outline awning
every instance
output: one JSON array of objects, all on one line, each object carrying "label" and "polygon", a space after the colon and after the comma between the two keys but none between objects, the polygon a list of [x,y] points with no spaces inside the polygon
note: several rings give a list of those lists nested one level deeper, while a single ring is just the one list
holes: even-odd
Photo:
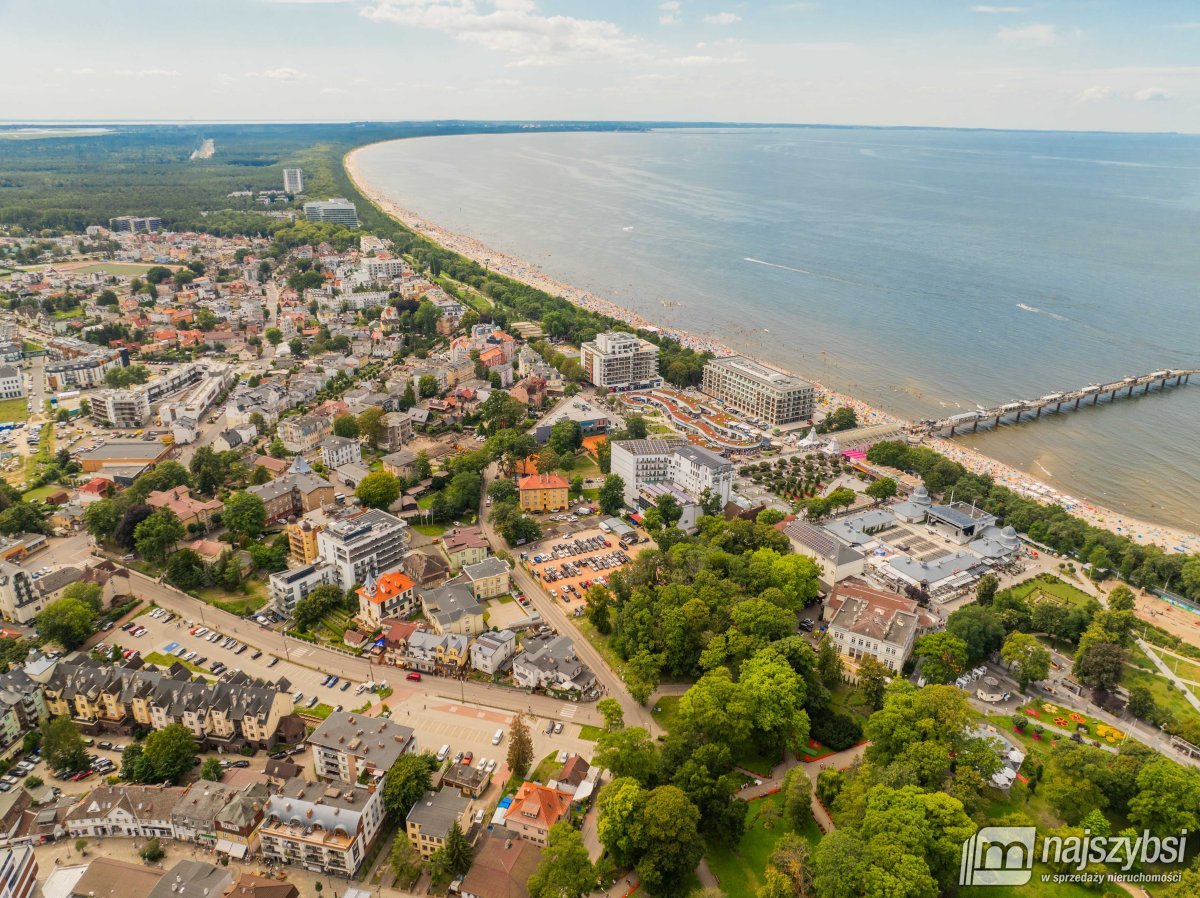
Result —
[{"label": "awning", "polygon": [[244,844],[223,839],[219,839],[216,844],[215,849],[218,853],[225,853],[237,859],[243,859],[247,852],[247,846]]}]

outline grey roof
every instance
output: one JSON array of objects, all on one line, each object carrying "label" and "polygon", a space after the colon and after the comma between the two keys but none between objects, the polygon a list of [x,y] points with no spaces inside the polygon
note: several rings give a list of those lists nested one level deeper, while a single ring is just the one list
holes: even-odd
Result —
[{"label": "grey roof", "polygon": [[614,441],[613,446],[618,446],[631,455],[668,455],[689,444],[685,438],[651,438],[647,439]]},{"label": "grey roof", "polygon": [[416,456],[411,450],[401,449],[393,453],[383,456],[381,460],[385,464],[389,464],[397,467],[401,467],[414,464]]},{"label": "grey roof", "polygon": [[572,640],[566,636],[547,636],[531,637],[523,641],[521,654],[514,660],[514,666],[526,666],[535,668],[545,673],[554,673],[580,686],[587,686],[595,678],[589,668],[577,659]]},{"label": "grey roof", "polygon": [[872,509],[832,521],[825,525],[825,529],[849,545],[861,545],[872,541],[875,533],[896,524],[896,518],[891,512],[883,509]]},{"label": "grey roof", "polygon": [[980,563],[980,559],[974,554],[967,552],[960,552],[946,555],[930,561],[919,561],[903,556],[898,556],[890,560],[887,566],[896,573],[916,583],[924,582],[932,586],[958,573],[969,571]]},{"label": "grey roof", "polygon": [[471,647],[473,653],[477,650],[481,653],[490,655],[502,650],[506,647],[514,647],[516,638],[512,630],[499,630],[497,631],[487,631],[479,635]]},{"label": "grey roof", "polygon": [[84,578],[85,573],[81,568],[70,566],[52,568],[50,572],[40,577],[33,583],[43,595],[49,595],[67,586]]},{"label": "grey roof", "polygon": [[413,806],[406,818],[406,822],[418,824],[423,834],[433,838],[446,839],[455,821],[459,820],[470,802],[467,798],[456,792],[443,790],[438,792],[426,792],[423,798]]},{"label": "grey roof", "polygon": [[815,555],[829,560],[837,565],[849,563],[864,558],[863,554],[857,550],[846,545],[824,529],[800,520],[795,520],[786,525],[784,532],[790,539],[812,551]]},{"label": "grey roof", "polygon": [[320,448],[328,448],[333,449],[357,445],[357,440],[338,436],[330,436],[323,439],[320,444]]},{"label": "grey roof", "polygon": [[169,451],[169,447],[156,440],[111,440],[94,449],[81,453],[81,458],[103,461],[113,459],[131,459],[152,461]]},{"label": "grey roof", "polygon": [[219,811],[233,798],[237,790],[230,786],[205,780],[200,780],[190,786],[187,791],[176,804],[172,812],[173,819],[204,822],[211,826]]},{"label": "grey roof", "polygon": [[265,502],[271,501],[291,492],[295,489],[306,495],[319,489],[332,486],[328,481],[314,474],[308,473],[290,473],[264,484],[248,487],[246,491],[257,496]]},{"label": "grey roof", "polygon": [[491,556],[475,564],[464,565],[462,571],[471,581],[498,576],[509,572],[509,567],[503,560],[496,556]]},{"label": "grey roof", "polygon": [[981,508],[962,502],[955,502],[948,505],[932,505],[928,511],[929,516],[940,520],[954,527],[961,529],[981,522],[992,523],[996,518]]},{"label": "grey roof", "polygon": [[338,782],[309,783],[300,778],[293,778],[284,783],[279,792],[269,799],[264,809],[264,821],[274,816],[284,825],[296,824],[305,828],[319,824],[328,833],[340,829],[351,837],[357,830],[360,816],[374,791],[361,785]]},{"label": "grey roof", "polygon": [[207,898],[219,896],[233,879],[229,869],[202,861],[185,859],[179,861],[170,869],[163,876],[150,892],[148,898]]},{"label": "grey roof", "polygon": [[404,529],[408,525],[404,521],[388,513],[378,509],[369,509],[362,514],[352,518],[334,521],[327,525],[323,532],[327,538],[332,538],[345,545],[353,545],[365,539],[369,539],[379,531],[394,528]]},{"label": "grey roof", "polygon": [[467,614],[482,614],[483,610],[466,583],[452,581],[441,586],[419,590],[421,601],[428,608],[430,615],[444,625],[451,624]]},{"label": "grey roof", "polygon": [[732,463],[727,459],[705,448],[690,443],[686,443],[676,449],[675,454],[688,459],[694,464],[701,465],[713,470],[718,470],[732,468]]},{"label": "grey roof", "polygon": [[386,770],[414,745],[414,732],[411,728],[394,723],[384,718],[374,718],[346,712],[333,712],[308,739],[309,744],[352,755],[370,762],[378,770]]},{"label": "grey roof", "polygon": [[1020,549],[1020,542],[1014,528],[1010,526],[1002,528],[994,526],[986,526],[980,533],[978,537],[969,543],[968,549],[983,558],[1006,558]]}]

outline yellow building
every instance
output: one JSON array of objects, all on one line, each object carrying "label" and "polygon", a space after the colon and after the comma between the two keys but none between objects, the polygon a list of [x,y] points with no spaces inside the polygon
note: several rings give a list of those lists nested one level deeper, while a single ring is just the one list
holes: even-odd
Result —
[{"label": "yellow building", "polygon": [[568,493],[569,483],[564,477],[554,474],[535,474],[521,478],[518,482],[520,506],[523,511],[545,512],[565,510],[568,506]]},{"label": "yellow building", "polygon": [[298,566],[313,563],[319,555],[317,538],[323,527],[308,520],[288,523],[286,529],[289,545],[289,554]]},{"label": "yellow building", "polygon": [[508,566],[502,559],[494,556],[473,564],[463,566],[463,573],[469,581],[475,598],[481,600],[507,594],[510,590],[510,574]]}]

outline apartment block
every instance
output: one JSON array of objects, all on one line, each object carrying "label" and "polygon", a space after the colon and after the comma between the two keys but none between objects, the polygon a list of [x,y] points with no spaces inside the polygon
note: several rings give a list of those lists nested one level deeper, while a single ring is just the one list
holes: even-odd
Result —
[{"label": "apartment block", "polygon": [[370,509],[357,517],[330,522],[318,535],[318,543],[322,559],[334,568],[336,580],[343,589],[349,589],[356,583],[365,582],[368,573],[378,576],[382,572],[398,568],[410,542],[407,522],[379,509]]},{"label": "apartment block", "polygon": [[262,859],[267,863],[295,865],[326,874],[350,877],[358,872],[379,832],[384,816],[382,792],[374,787],[346,783],[341,781],[308,783],[299,777],[287,781],[267,802],[259,832]]},{"label": "apartment block", "polygon": [[597,335],[593,341],[582,344],[580,351],[580,361],[585,377],[595,386],[620,391],[657,388],[663,384],[658,372],[658,347],[632,334],[615,331],[609,331]]},{"label": "apartment block", "polygon": [[377,783],[400,756],[416,751],[416,738],[413,730],[384,718],[376,718],[335,710],[307,740],[312,752],[313,769],[318,778],[344,782],[358,782],[364,773]]},{"label": "apartment block", "polygon": [[776,371],[745,357],[736,356],[713,359],[703,369],[702,391],[746,415],[777,425],[810,419],[813,415],[815,391],[812,385],[798,378]]}]

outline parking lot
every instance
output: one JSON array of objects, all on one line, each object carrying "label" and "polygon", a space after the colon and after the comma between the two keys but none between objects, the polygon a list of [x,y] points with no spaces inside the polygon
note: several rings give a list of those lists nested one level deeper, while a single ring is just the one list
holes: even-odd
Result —
[{"label": "parking lot", "polygon": [[524,553],[523,564],[537,577],[548,594],[578,616],[582,614],[584,593],[592,584],[607,585],[608,576],[630,562],[643,545],[630,546],[625,550],[614,535],[594,528],[569,537],[544,540]]}]

